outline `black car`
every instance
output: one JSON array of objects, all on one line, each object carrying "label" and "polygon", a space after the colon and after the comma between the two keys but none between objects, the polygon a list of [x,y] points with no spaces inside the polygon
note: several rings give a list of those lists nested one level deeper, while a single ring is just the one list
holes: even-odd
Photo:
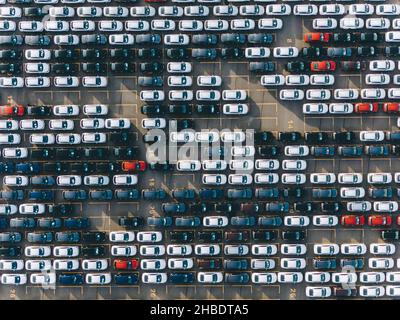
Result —
[{"label": "black car", "polygon": [[81,158],[82,156],[82,151],[81,149],[73,148],[60,148],[56,149],[56,158],[60,160],[77,160]]},{"label": "black car", "polygon": [[396,241],[400,240],[400,230],[385,230],[381,232],[381,236],[382,240],[389,241]]},{"label": "black car", "polygon": [[[86,232],[82,234],[82,241],[86,242],[97,243],[103,242],[106,241],[106,233],[104,232]],[[80,219],[82,219],[81,217]]]},{"label": "black car", "polygon": [[253,34],[248,34],[247,39],[248,43],[253,44],[271,44],[274,42],[274,38],[273,34],[267,33],[251,33]]},{"label": "black car", "polygon": [[20,50],[9,49],[7,50],[0,50],[0,59],[3,61],[13,60],[13,61],[22,59],[22,51]]},{"label": "black car", "polygon": [[82,156],[83,156],[88,159],[99,160],[108,158],[110,154],[109,149],[102,147],[104,148],[98,147],[100,148],[87,148],[83,150]]},{"label": "black car", "polygon": [[89,197],[91,200],[98,201],[107,201],[112,200],[113,196],[113,192],[112,191],[108,189],[109,190],[90,190],[89,193]]},{"label": "black car", "polygon": [[25,7],[27,8],[23,8],[23,16],[27,17],[31,17],[38,18],[45,16],[47,13],[48,15],[48,9],[45,7]]},{"label": "black car", "polygon": [[199,214],[203,214],[211,211],[215,208],[214,207],[213,205],[209,203],[204,202],[202,203],[193,203],[189,205],[189,209],[191,213]]},{"label": "black car", "polygon": [[159,76],[142,76],[138,77],[138,85],[142,87],[159,87],[163,86],[163,77]]},{"label": "black car", "polygon": [[152,34],[148,33],[146,34],[142,34],[136,35],[135,39],[135,43],[137,44],[141,44],[156,45],[161,43],[161,36],[158,34]]},{"label": "black car", "polygon": [[55,60],[59,61],[63,61],[67,62],[69,61],[78,60],[79,58],[79,51],[74,49],[59,49],[53,51],[53,56]]},{"label": "black car", "polygon": [[282,232],[281,236],[283,240],[294,241],[299,241],[304,240],[306,235],[305,231],[300,231],[300,230],[298,231],[282,231]]},{"label": "black car", "polygon": [[111,49],[109,53],[109,57],[110,56],[112,60],[123,61],[128,61],[134,59],[135,55],[135,50],[131,49],[123,48],[125,49]]},{"label": "black car", "polygon": [[136,153],[137,153],[135,148],[131,147],[115,147],[117,148],[113,148],[113,154],[117,159],[122,160],[130,160],[135,158]]},{"label": "black car", "polygon": [[264,144],[272,142],[272,141],[274,138],[274,136],[272,132],[268,131],[262,131],[260,132],[255,132],[254,135],[254,139],[255,143],[260,144]]},{"label": "black car", "polygon": [[116,189],[114,193],[116,199],[124,201],[129,201],[136,200],[140,198],[140,194],[138,190],[136,189]]},{"label": "black car", "polygon": [[341,203],[339,202],[322,202],[321,205],[321,211],[324,212],[339,212],[343,207]]},{"label": "black car", "polygon": [[221,58],[224,59],[238,59],[243,58],[245,57],[245,53],[244,49],[240,48],[223,48],[221,51]]},{"label": "black car", "polygon": [[170,273],[168,277],[169,282],[171,283],[180,284],[185,284],[192,283],[196,280],[195,279],[194,273],[184,272],[186,273],[181,272],[179,273]]},{"label": "black car", "polygon": [[307,71],[308,69],[308,65],[302,61],[292,61],[294,62],[289,62],[285,65],[285,69],[289,72],[300,72]]},{"label": "black car", "polygon": [[70,168],[71,172],[75,172],[79,174],[88,174],[92,173],[96,171],[96,166],[94,163],[82,162],[78,162],[74,163],[71,163]]},{"label": "black car", "polygon": [[192,113],[192,109],[190,105],[188,104],[180,104],[176,105],[169,105],[166,111],[167,111],[168,114],[172,116],[186,115],[190,115]]},{"label": "black car", "polygon": [[292,197],[297,198],[303,198],[305,195],[305,189],[301,188],[286,188],[282,190],[282,194],[284,198]]},{"label": "black car", "polygon": [[276,69],[276,64],[273,62],[269,61],[267,62],[250,62],[249,65],[249,71],[255,73],[274,72]]},{"label": "black car", "polygon": [[109,136],[109,141],[117,145],[119,144],[121,145],[125,145],[133,141],[133,137],[132,133],[128,132],[111,132]]},{"label": "black car", "polygon": [[208,243],[206,242],[210,242],[213,243],[222,241],[222,232],[218,231],[201,231],[197,233],[197,235],[198,241]]},{"label": "black car", "polygon": [[344,43],[352,43],[356,41],[357,39],[356,35],[353,33],[334,33],[332,38],[333,40],[333,42]]},{"label": "black car", "polygon": [[355,52],[358,57],[371,57],[376,56],[379,52],[379,51],[377,47],[369,46],[360,46],[362,47],[357,47]]},{"label": "black car", "polygon": [[188,206],[184,203],[175,203],[169,202],[171,203],[163,203],[161,207],[162,211],[167,214],[183,214],[187,212],[188,210]]},{"label": "black car", "polygon": [[364,147],[365,154],[371,156],[388,156],[390,153],[390,146],[388,145],[370,145]]},{"label": "black car", "polygon": [[330,259],[313,259],[313,267],[317,270],[332,270],[336,269],[337,265],[336,259],[332,258]]},{"label": "black car", "polygon": [[385,56],[390,57],[399,57],[400,55],[400,46],[388,46],[384,47],[384,52]]},{"label": "black car", "polygon": [[221,42],[225,44],[234,45],[238,45],[245,44],[246,42],[246,36],[245,34],[235,33],[223,33],[220,38]]},{"label": "black car", "polygon": [[29,200],[38,201],[49,201],[54,199],[54,196],[55,194],[53,190],[30,190],[28,194],[28,198]]},{"label": "black car", "polygon": [[72,213],[73,211],[73,206],[69,204],[56,204],[49,206],[49,211],[51,214],[62,215],[68,215]]},{"label": "black car", "polygon": [[326,54],[326,49],[325,48],[313,47],[305,47],[300,50],[300,55],[305,58],[318,58]]},{"label": "black car", "polygon": [[88,257],[100,257],[104,256],[105,252],[105,248],[102,246],[85,246],[87,247],[82,247],[81,252],[83,256]]},{"label": "black car", "polygon": [[[48,173],[64,173],[69,171],[70,167],[71,166],[67,163],[55,162],[47,162],[42,165],[43,172]],[[46,179],[41,179],[41,184],[45,184],[46,183]],[[47,179],[48,181],[50,180],[54,181],[54,177],[53,179]]]},{"label": "black car", "polygon": [[363,154],[363,150],[362,146],[339,146],[338,149],[338,154],[345,157],[355,157],[360,156]]},{"label": "black car", "polygon": [[286,143],[290,143],[299,141],[302,137],[301,133],[296,131],[292,131],[294,132],[279,132],[278,135],[278,139],[282,142]]},{"label": "black car", "polygon": [[157,59],[161,59],[162,55],[162,51],[161,49],[153,48],[142,48],[138,50],[138,52],[137,57],[141,59],[148,59],[152,60]]},{"label": "black car", "polygon": [[365,70],[366,66],[364,65],[366,64],[359,61],[340,61],[339,64],[340,69],[344,71],[356,71]]},{"label": "black car", "polygon": [[220,113],[220,107],[221,106],[212,104],[206,105],[199,104],[197,105],[196,106],[196,111],[198,114],[207,115],[219,115]]},{"label": "black car", "polygon": [[148,164],[148,169],[158,171],[170,171],[174,170],[175,166],[174,165],[167,162],[163,163],[152,163]]},{"label": "black car", "polygon": [[190,57],[190,53],[189,49],[183,48],[168,48],[166,52],[167,57],[171,59],[175,59],[179,60],[183,59],[187,59]]},{"label": "black car", "polygon": [[62,193],[63,198],[64,200],[75,201],[82,201],[87,200],[87,194],[85,190],[64,190]]},{"label": "black car", "polygon": [[15,167],[14,163],[10,162],[0,162],[0,173],[14,173],[15,169]]},{"label": "black car", "polygon": [[220,199],[224,197],[224,191],[220,189],[207,189],[203,188],[199,190],[199,195],[200,199],[205,199],[203,200],[210,199],[214,199],[212,200]]},{"label": "black car", "polygon": [[28,115],[39,116],[50,116],[52,113],[52,107],[50,106],[36,106],[28,105],[26,110]]},{"label": "black car", "polygon": [[128,228],[135,228],[140,227],[143,223],[143,219],[139,217],[120,217],[118,221],[118,224],[121,226]]},{"label": "black car", "polygon": [[152,62],[150,63],[140,63],[140,72],[146,73],[149,74],[156,73],[160,73],[164,70],[164,66],[162,63],[158,62]]},{"label": "black car", "polygon": [[224,268],[227,270],[246,270],[248,267],[248,263],[246,259],[225,259],[223,263]]},{"label": "black car", "polygon": [[133,285],[138,283],[139,279],[139,278],[138,274],[134,273],[120,273],[114,275],[114,280],[117,285]]},{"label": "black car", "polygon": [[9,75],[16,75],[20,73],[22,69],[21,64],[7,63],[0,63],[0,74]]},{"label": "black car", "polygon": [[130,74],[135,72],[135,67],[134,63],[124,62],[120,63],[110,63],[110,71],[113,73],[119,73],[123,74],[126,73]]},{"label": "black car", "polygon": [[150,105],[143,105],[141,108],[141,112],[142,114],[151,116],[162,115],[165,113],[165,109],[166,109],[164,105],[152,104]]},{"label": "black car", "polygon": [[329,141],[329,137],[330,137],[329,133],[325,132],[317,131],[319,132],[306,132],[305,135],[305,141],[309,143],[320,143]]},{"label": "black car", "polygon": [[12,246],[14,247],[0,247],[0,256],[3,257],[18,257],[22,254],[22,250],[21,247],[16,247]]},{"label": "black car", "polygon": [[374,32],[363,32],[359,34],[356,34],[357,38],[357,41],[361,42],[359,43],[375,42],[379,42],[381,39],[378,33]]},{"label": "black car", "polygon": [[275,199],[279,197],[279,189],[277,188],[256,188],[254,194],[257,199]]},{"label": "black car", "polygon": [[78,69],[78,64],[64,63],[55,63],[51,65],[52,71],[53,72],[58,75],[73,75],[77,73]]},{"label": "black car", "polygon": [[301,212],[310,213],[316,210],[316,204],[312,202],[295,202],[294,205],[294,210],[297,211]]},{"label": "black car", "polygon": [[197,34],[192,36],[192,42],[193,44],[204,45],[216,45],[218,42],[218,37],[214,34]]},{"label": "black car", "polygon": [[254,241],[261,241],[259,242],[268,241],[274,241],[276,238],[277,233],[273,230],[254,230],[256,231],[252,231],[252,237]]},{"label": "black car", "polygon": [[169,233],[169,237],[172,242],[185,243],[193,241],[194,237],[194,233],[190,231],[172,231]]},{"label": "black car", "polygon": [[105,74],[107,71],[107,64],[105,63],[82,63],[81,66],[82,71],[89,74]]},{"label": "black car", "polygon": [[355,141],[355,139],[356,137],[354,132],[350,131],[343,131],[341,132],[334,132],[333,135],[333,140],[338,143],[349,143]]},{"label": "black car", "polygon": [[265,157],[271,156],[272,157],[276,156],[280,154],[280,148],[276,146],[260,146],[257,151],[260,156]]}]

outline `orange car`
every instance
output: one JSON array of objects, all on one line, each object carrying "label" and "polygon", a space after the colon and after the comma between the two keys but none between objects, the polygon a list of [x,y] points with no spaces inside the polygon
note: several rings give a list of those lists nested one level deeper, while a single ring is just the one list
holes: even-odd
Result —
[{"label": "orange car", "polygon": [[311,72],[312,71],[318,72],[323,71],[332,71],[336,70],[336,63],[333,61],[312,61],[310,65]]},{"label": "orange car", "polygon": [[304,36],[304,41],[307,43],[318,42],[322,42],[327,43],[330,41],[332,33],[323,33],[313,32],[311,33],[306,33]]},{"label": "orange car", "polygon": [[138,160],[135,160],[131,161],[123,161],[122,164],[122,170],[125,171],[143,171],[146,169],[146,165],[145,161]]},{"label": "orange car", "polygon": [[129,260],[116,259],[118,260],[114,260],[114,268],[117,270],[134,270],[138,269],[139,265],[139,263],[138,259],[127,259]]},{"label": "orange car", "polygon": [[23,106],[19,105],[9,106],[10,105],[6,105],[4,106],[0,106],[0,116],[23,116],[25,112],[25,110]]},{"label": "orange car", "polygon": [[387,113],[400,113],[400,103],[384,103],[383,106],[383,111]]}]

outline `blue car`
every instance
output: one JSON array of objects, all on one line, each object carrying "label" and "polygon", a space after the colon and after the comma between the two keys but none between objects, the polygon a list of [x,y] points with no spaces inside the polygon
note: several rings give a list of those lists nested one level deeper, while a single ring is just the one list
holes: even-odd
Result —
[{"label": "blue car", "polygon": [[75,229],[88,228],[90,224],[88,218],[69,218],[64,220],[64,227],[70,229]]},{"label": "blue car", "polygon": [[172,222],[173,222],[171,217],[147,217],[147,224],[148,226],[157,227],[167,227],[172,226]]},{"label": "blue car", "polygon": [[175,226],[180,227],[196,227],[200,226],[201,222],[199,218],[197,217],[179,217],[175,219]]},{"label": "blue car", "polygon": [[168,278],[170,283],[193,283],[195,279],[194,274],[192,273],[170,273]]},{"label": "blue car", "polygon": [[172,190],[172,196],[176,199],[194,199],[195,197],[195,191],[192,189],[176,189]]},{"label": "blue car", "polygon": [[221,189],[200,189],[199,194],[200,198],[205,200],[208,199],[220,199],[224,197],[224,191]]},{"label": "blue car", "polygon": [[41,166],[37,163],[19,163],[15,165],[15,171],[19,173],[30,174],[28,173],[35,174],[36,174],[40,172],[41,170]]},{"label": "blue car", "polygon": [[54,198],[54,191],[52,190],[33,190],[29,192],[28,195],[29,200],[39,200],[37,201],[44,200],[42,201],[53,200]]},{"label": "blue car", "polygon": [[121,274],[116,274],[114,277],[115,283],[121,285],[130,285],[137,284],[139,280],[139,278],[137,274],[133,273],[119,273]]},{"label": "blue car", "polygon": [[4,163],[5,162],[0,162],[0,173],[14,173],[15,167],[14,169],[14,164],[10,162]]},{"label": "blue car", "polygon": [[83,278],[82,274],[77,274],[73,273],[75,274],[61,274],[59,277],[59,283],[65,285],[82,285],[83,283]]}]

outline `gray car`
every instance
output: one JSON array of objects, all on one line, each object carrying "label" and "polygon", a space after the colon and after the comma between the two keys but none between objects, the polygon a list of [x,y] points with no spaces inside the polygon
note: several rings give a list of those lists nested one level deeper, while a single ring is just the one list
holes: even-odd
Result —
[{"label": "gray car", "polygon": [[3,35],[5,36],[0,36],[0,44],[3,45],[22,45],[23,43],[23,37],[20,35]]},{"label": "gray car", "polygon": [[100,201],[112,200],[113,196],[113,192],[112,191],[108,189],[109,190],[91,190],[89,191],[89,195],[90,199]]},{"label": "gray car", "polygon": [[55,239],[57,242],[72,243],[77,243],[79,242],[81,237],[79,232],[57,232],[55,235]]},{"label": "gray car", "polygon": [[252,216],[237,216],[235,217],[231,217],[231,222],[230,220],[231,225],[236,226],[244,227],[249,226],[254,226],[256,223],[256,221],[254,217]]},{"label": "gray car", "polygon": [[41,218],[37,220],[37,226],[41,228],[60,228],[62,224],[62,223],[61,219],[57,218]]},{"label": "gray car", "polygon": [[53,240],[53,234],[50,232],[31,232],[27,234],[27,238],[28,242],[33,243],[51,243]]},{"label": "gray car", "polygon": [[53,176],[32,176],[30,180],[30,182],[32,185],[36,185],[51,186],[55,184],[55,180]]},{"label": "gray car", "polygon": [[153,227],[167,227],[172,226],[172,218],[170,217],[147,217],[147,225]]},{"label": "gray car", "polygon": [[0,199],[5,200],[21,200],[24,198],[24,194],[23,190],[4,190],[0,191]]},{"label": "gray car", "polygon": [[196,227],[200,226],[201,222],[201,220],[197,217],[177,217],[175,221],[175,226],[180,227]]},{"label": "gray car", "polygon": [[0,233],[0,242],[12,242],[10,243],[20,242],[22,239],[21,233],[17,232],[2,232],[4,233]]},{"label": "gray car", "polygon": [[35,226],[35,219],[33,218],[14,218],[10,219],[10,227],[13,228],[34,228]]},{"label": "gray car", "polygon": [[84,44],[95,44],[102,45],[107,44],[107,38],[105,35],[101,34],[91,34],[89,35],[82,35],[81,38],[81,43]]},{"label": "gray car", "polygon": [[25,36],[25,42],[27,45],[36,46],[34,45],[42,46],[46,46],[50,45],[51,41],[50,37],[46,35],[34,35],[30,36]]},{"label": "gray car", "polygon": [[87,199],[87,195],[85,190],[66,190],[64,191],[63,191],[62,195],[64,199],[64,200],[75,201],[80,201],[85,200]]}]

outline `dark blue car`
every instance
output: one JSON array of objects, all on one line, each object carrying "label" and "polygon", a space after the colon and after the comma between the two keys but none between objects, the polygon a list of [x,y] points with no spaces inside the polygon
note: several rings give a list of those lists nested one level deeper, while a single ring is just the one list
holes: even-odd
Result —
[{"label": "dark blue car", "polygon": [[59,277],[59,283],[65,285],[82,285],[83,283],[83,278],[82,274],[61,274]]},{"label": "dark blue car", "polygon": [[119,273],[121,274],[116,274],[114,277],[115,283],[121,285],[130,285],[137,284],[139,280],[138,275],[134,273]]},{"label": "dark blue car", "polygon": [[168,278],[170,283],[193,283],[195,278],[193,273],[170,273]]},{"label": "dark blue car", "polygon": [[28,196],[29,200],[38,200],[38,201],[42,200],[44,201],[49,200],[53,200],[54,198],[54,191],[52,190],[33,190],[29,192]]}]

